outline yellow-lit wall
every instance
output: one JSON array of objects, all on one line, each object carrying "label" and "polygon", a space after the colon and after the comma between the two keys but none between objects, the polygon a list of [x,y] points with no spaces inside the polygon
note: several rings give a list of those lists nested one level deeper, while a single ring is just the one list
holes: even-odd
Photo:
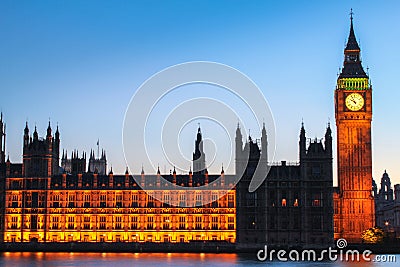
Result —
[{"label": "yellow-lit wall", "polygon": [[[180,206],[191,205],[197,205],[197,207],[169,207],[161,202],[154,199],[141,190],[110,190],[6,190],[6,209],[4,242],[28,242],[34,240],[41,242],[181,242],[188,242],[192,240],[224,240],[230,242],[235,242],[236,236],[236,223],[235,190],[226,191],[220,190],[195,191],[191,190],[160,190],[154,192],[165,198],[178,198]],[[32,207],[31,199],[34,192],[38,194],[38,207]],[[37,215],[36,226],[33,221]],[[215,202],[207,204],[210,200],[215,200]]]}]

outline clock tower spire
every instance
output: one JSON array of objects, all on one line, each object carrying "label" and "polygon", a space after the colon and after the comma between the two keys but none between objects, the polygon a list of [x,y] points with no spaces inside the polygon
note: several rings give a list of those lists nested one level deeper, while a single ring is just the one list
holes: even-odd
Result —
[{"label": "clock tower spire", "polygon": [[372,105],[372,88],[370,84],[368,76],[361,65],[360,48],[356,39],[353,27],[353,12],[351,12],[350,21],[350,31],[347,44],[344,50],[344,61],[342,70],[337,80],[337,84],[335,92],[335,113],[337,129],[338,186],[337,193],[334,200],[337,208],[334,219],[335,223],[335,238],[344,238],[349,242],[357,243],[361,241],[361,233],[365,230],[374,226],[374,202],[372,194],[372,160],[371,137]]}]

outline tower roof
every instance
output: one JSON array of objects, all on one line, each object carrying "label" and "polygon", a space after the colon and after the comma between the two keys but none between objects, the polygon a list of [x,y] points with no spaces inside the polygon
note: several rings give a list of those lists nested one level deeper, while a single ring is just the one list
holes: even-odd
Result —
[{"label": "tower roof", "polygon": [[355,36],[353,25],[353,13],[351,10],[350,17],[350,31],[347,44],[344,50],[345,57],[344,61],[344,65],[338,78],[368,78],[368,76],[365,72],[361,64],[360,49]]},{"label": "tower roof", "polygon": [[360,48],[356,39],[353,27],[353,13],[351,9],[350,18],[351,21],[350,26],[350,31],[347,44],[345,50],[360,50]]}]

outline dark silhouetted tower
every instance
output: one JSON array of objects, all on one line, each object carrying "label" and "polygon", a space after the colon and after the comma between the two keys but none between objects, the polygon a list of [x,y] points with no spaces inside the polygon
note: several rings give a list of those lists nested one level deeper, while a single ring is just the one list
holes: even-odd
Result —
[{"label": "dark silhouetted tower", "polygon": [[206,170],[205,154],[203,150],[203,143],[201,129],[199,125],[197,133],[197,137],[195,141],[195,150],[193,154],[193,172],[196,174],[204,174]]},{"label": "dark silhouetted tower", "polygon": [[54,138],[52,135],[52,131],[50,121],[47,130],[46,138],[39,138],[36,127],[32,138],[29,137],[29,129],[27,123],[24,132],[23,160],[23,175],[26,177],[50,177],[59,173],[59,154],[60,138],[59,134],[58,127]]}]

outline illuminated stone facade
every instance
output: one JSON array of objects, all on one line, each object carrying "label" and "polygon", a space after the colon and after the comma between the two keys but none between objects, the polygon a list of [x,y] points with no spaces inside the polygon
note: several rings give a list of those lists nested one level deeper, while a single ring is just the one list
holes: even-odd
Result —
[{"label": "illuminated stone facade", "polygon": [[[155,185],[152,192],[166,201],[171,201],[179,205],[171,206],[155,199],[139,188],[132,175],[115,175],[111,173],[107,176],[99,176],[95,174],[79,174],[75,176],[63,174],[49,178],[12,177],[6,178],[5,225],[5,242],[26,242],[34,240],[41,242],[68,242],[72,241],[85,242],[120,242],[124,241],[133,242],[188,242],[192,240],[225,240],[231,242],[235,242],[235,190],[222,190],[219,184],[211,190],[180,190],[178,186],[167,186]],[[173,183],[174,180],[181,184],[190,180],[189,175],[172,175],[162,176]],[[146,182],[157,180],[157,176],[143,174],[140,179]],[[205,176],[192,177],[195,181],[206,180]],[[207,177],[211,182],[220,176],[215,175]]]},{"label": "illuminated stone facade", "polygon": [[356,40],[353,28],[353,19],[351,18],[350,34],[348,40],[344,53],[344,65],[338,78],[335,93],[335,110],[337,130],[338,187],[339,188],[335,188],[334,199],[334,226],[335,238],[345,238],[348,242],[357,243],[361,242],[361,233],[368,228],[375,226],[375,222],[374,199],[372,193],[372,155],[371,132],[372,110],[372,88],[370,84],[368,75],[364,71],[361,63],[360,48]]},{"label": "illuminated stone facade", "polygon": [[[234,176],[225,175],[222,169],[221,175],[208,175],[207,170],[193,174],[190,170],[189,175],[177,175],[175,170],[167,175],[161,175],[158,169],[157,175],[147,175],[143,172],[136,176],[130,175],[127,169],[125,175],[114,175],[112,171],[107,175],[102,175],[96,172],[80,172],[75,168],[74,174],[67,173],[57,174],[52,161],[58,162],[58,150],[59,136],[58,128],[54,139],[51,134],[51,127],[49,126],[46,139],[39,139],[36,128],[32,139],[29,135],[29,130],[26,126],[24,138],[24,163],[13,167],[9,161],[1,167],[2,195],[4,200],[1,204],[2,218],[2,233],[5,242],[27,242],[31,241],[46,242],[164,242],[219,241],[236,242],[236,196],[233,184]],[[31,162],[32,158],[39,164],[40,168],[35,168]],[[208,186],[205,190],[196,190],[197,186]],[[76,154],[73,158],[79,163],[81,161]],[[144,186],[150,189],[146,192],[140,188]],[[49,153],[49,144],[52,144],[52,153]],[[12,173],[10,169],[18,169]]]}]

